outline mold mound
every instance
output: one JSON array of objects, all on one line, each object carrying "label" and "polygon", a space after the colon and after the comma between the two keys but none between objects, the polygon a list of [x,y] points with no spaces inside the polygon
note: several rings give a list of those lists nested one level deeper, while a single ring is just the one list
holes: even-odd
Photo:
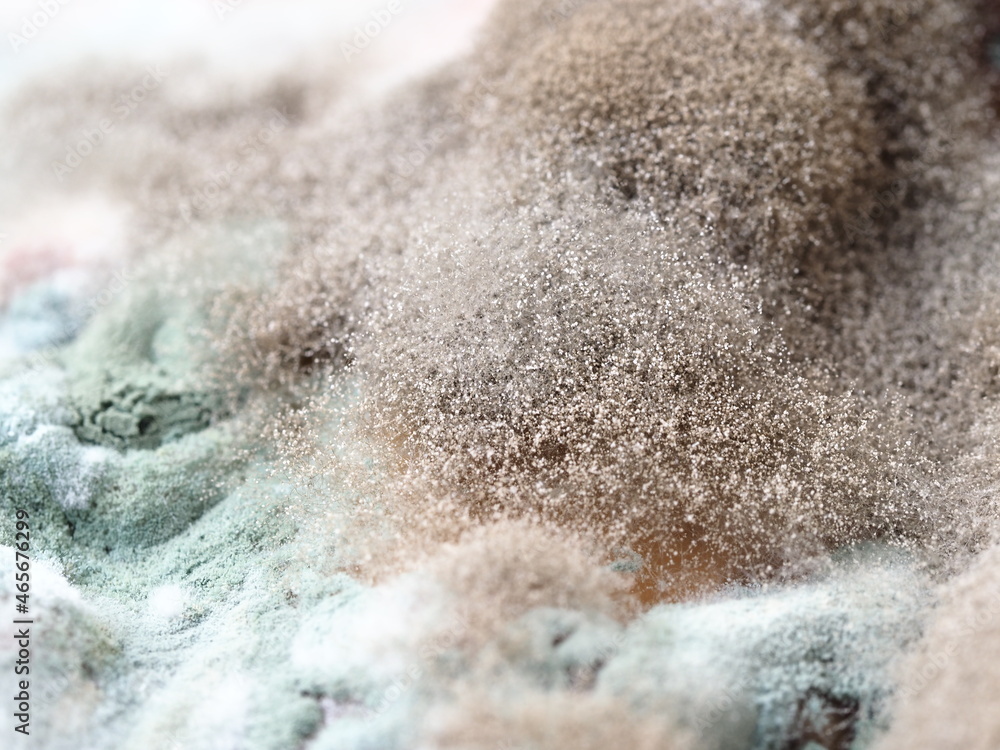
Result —
[{"label": "mold mound", "polygon": [[720,244],[737,256],[802,256],[844,239],[844,222],[865,207],[887,176],[877,156],[877,133],[860,78],[844,72],[826,73],[830,66],[822,50],[773,25],[758,9],[729,1],[667,3],[632,0],[625,3],[587,5],[513,64],[509,88],[499,96],[513,110],[528,110],[517,128],[534,134],[527,151],[540,162],[539,171],[564,174],[577,184],[592,181],[599,193],[639,210],[652,210],[661,216],[692,215],[718,233]]},{"label": "mold mound", "polygon": [[72,427],[80,442],[120,449],[154,449],[187,435],[206,429],[221,406],[219,398],[210,395],[190,392],[173,392],[154,382],[143,383],[129,383],[112,385],[89,410],[81,411],[79,419]]},{"label": "mold mound", "polygon": [[965,0],[867,0],[863,2],[842,2],[838,0],[778,0],[763,6],[775,23],[789,24],[794,33],[824,51],[823,63],[828,75],[847,73],[861,81],[879,132],[878,159],[915,187],[925,189],[934,182],[929,167],[939,167],[960,154],[953,143],[965,132],[984,135],[988,126],[984,115],[989,94],[975,56],[983,43],[984,29],[982,4]]},{"label": "mold mound", "polygon": [[[879,423],[822,371],[794,362],[778,329],[755,308],[755,275],[712,257],[712,244],[689,231],[581,205],[567,205],[561,214],[540,217],[536,209],[505,216],[493,233],[432,248],[405,267],[387,306],[374,316],[365,342],[358,347],[358,371],[365,373],[363,426],[375,454],[394,457],[400,493],[435,518],[533,517],[601,537],[608,546],[630,545],[659,575],[670,569],[673,587],[702,575],[698,559],[714,570],[715,581],[739,571],[746,576],[820,548],[868,538],[918,535],[925,522],[908,489],[919,474],[892,422]],[[455,511],[443,514],[436,501],[451,503]]]}]

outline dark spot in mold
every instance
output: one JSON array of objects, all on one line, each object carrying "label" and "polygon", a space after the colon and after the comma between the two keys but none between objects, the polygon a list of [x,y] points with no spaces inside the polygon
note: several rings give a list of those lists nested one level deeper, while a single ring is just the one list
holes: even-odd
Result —
[{"label": "dark spot in mold", "polygon": [[171,392],[154,383],[130,384],[116,388],[110,398],[104,397],[95,404],[77,403],[77,420],[73,427],[78,439],[84,443],[102,445],[120,450],[152,450],[192,433],[206,429],[222,411],[221,400],[213,394],[193,392]]},{"label": "dark spot in mold", "polygon": [[830,750],[849,750],[855,738],[860,705],[857,699],[849,696],[836,696],[820,690],[811,690],[799,700],[789,739],[780,750],[811,750],[817,746]]}]

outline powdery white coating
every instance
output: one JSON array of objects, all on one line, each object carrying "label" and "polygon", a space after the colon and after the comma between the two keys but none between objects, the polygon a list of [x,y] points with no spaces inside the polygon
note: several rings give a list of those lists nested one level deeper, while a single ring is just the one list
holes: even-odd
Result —
[{"label": "powdery white coating", "polygon": [[53,361],[40,360],[26,371],[14,372],[0,382],[0,445],[5,445],[29,434],[42,425],[70,425],[75,417],[68,403],[66,375],[57,365],[53,357]]},{"label": "powdery white coating", "polygon": [[148,613],[151,618],[159,620],[173,620],[179,618],[184,612],[188,602],[188,597],[180,586],[168,584],[152,590],[148,598]]},{"label": "powdery white coating", "polygon": [[34,465],[32,477],[22,477],[21,481],[41,480],[55,502],[66,510],[86,510],[95,494],[99,494],[108,484],[108,477],[119,469],[121,459],[114,451],[98,446],[81,446],[69,427],[51,425],[39,427],[28,435],[19,439],[12,448],[16,460],[27,466]]},{"label": "powdery white coating", "polygon": [[538,742],[545,748],[575,736],[587,747],[601,747],[613,730],[638,747],[687,746],[683,733],[674,732],[668,719],[633,712],[627,704],[609,696],[576,698],[573,690],[588,690],[593,684],[596,663],[611,652],[606,648],[622,629],[614,618],[625,611],[616,599],[624,584],[618,575],[594,566],[581,551],[563,539],[523,524],[503,524],[477,529],[455,544],[447,545],[408,572],[371,589],[351,592],[347,599],[319,605],[304,622],[292,646],[292,660],[310,690],[332,697],[324,726],[310,746],[314,750],[355,747],[494,747],[502,741],[514,747]]},{"label": "powdery white coating", "polygon": [[[45,606],[50,602],[60,602],[66,605],[84,607],[83,600],[78,590],[68,581],[58,567],[51,562],[43,559],[33,561],[31,568],[31,591],[33,595],[38,595],[38,604]],[[14,573],[10,572],[4,579],[5,588],[4,592],[6,603],[12,606],[14,587]],[[13,558],[15,554],[14,547],[0,547],[0,551],[9,558]],[[5,639],[4,646],[9,647],[10,643]]]},{"label": "powdery white coating", "polygon": [[553,750],[568,747],[595,750],[611,747],[627,747],[639,750],[682,750],[693,745],[685,735],[669,727],[668,722],[660,717],[646,717],[636,720],[626,706],[614,700],[586,696],[582,698],[523,691],[506,700],[489,703],[473,693],[451,711],[435,719],[435,724],[426,743],[419,745],[421,749],[439,748],[443,750],[494,750],[523,747]]},{"label": "powdery white coating", "polygon": [[407,671],[409,659],[428,659],[420,650],[421,644],[438,644],[437,652],[452,649],[472,654],[497,635],[507,623],[541,607],[555,607],[611,617],[619,616],[625,611],[619,598],[624,584],[619,575],[593,565],[585,553],[567,540],[524,524],[499,524],[471,531],[456,543],[444,545],[414,569],[363,594],[316,612],[315,620],[305,622],[292,654],[300,668],[353,675],[353,679],[384,680]]},{"label": "powdery white coating", "polygon": [[[928,595],[927,578],[908,560],[882,547],[858,550],[841,558],[799,588],[771,591],[731,591],[717,601],[655,607],[624,626],[594,605],[596,589],[574,601],[559,598],[561,587],[538,572],[542,549],[526,557],[515,552],[506,534],[536,535],[522,527],[490,529],[372,590],[353,590],[347,600],[325,602],[304,620],[292,648],[293,660],[310,691],[330,696],[325,722],[312,747],[444,747],[543,746],[573,737],[592,747],[613,746],[599,717],[614,717],[616,731],[657,738],[661,744],[705,748],[776,747],[791,737],[868,742],[887,722],[892,672],[902,652],[916,641]],[[537,576],[529,597],[499,608],[482,591],[491,591],[490,580]],[[475,543],[489,541],[492,565],[476,569]],[[548,545],[554,564],[564,559],[557,545]],[[441,571],[455,565],[463,573],[451,577]],[[529,601],[543,603],[518,612]]]},{"label": "powdery white coating", "polygon": [[906,558],[878,547],[854,550],[841,556],[823,573],[799,588],[762,593],[750,590],[715,602],[656,607],[627,627],[607,665],[597,675],[596,691],[626,699],[649,710],[674,710],[682,717],[681,726],[698,734],[701,748],[779,747],[783,738],[793,736],[845,747],[854,739],[862,746],[888,724],[893,674],[903,654],[921,635],[921,616],[930,596],[928,581]]}]

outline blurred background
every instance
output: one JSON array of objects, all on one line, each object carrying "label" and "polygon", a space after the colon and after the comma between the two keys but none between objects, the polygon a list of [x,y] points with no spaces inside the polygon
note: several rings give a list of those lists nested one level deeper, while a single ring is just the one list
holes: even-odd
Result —
[{"label": "blurred background", "polygon": [[[461,54],[473,43],[476,27],[485,19],[493,0],[143,0],[6,0],[0,7],[0,94],[6,149],[0,149],[0,361],[59,343],[67,323],[52,316],[61,304],[51,294],[87,299],[125,267],[128,208],[104,191],[96,162],[128,164],[135,161],[126,132],[96,134],[95,108],[85,101],[105,88],[109,104],[96,108],[113,125],[150,108],[140,100],[158,98],[159,79],[177,70],[190,99],[208,101],[221,94],[257,90],[285,73],[338,81],[340,101],[386,96],[410,79]],[[75,147],[98,140],[99,160],[82,157],[84,169],[65,182],[59,172]],[[24,154],[24,131],[48,133],[54,121],[59,137],[43,154]],[[42,128],[33,124],[42,112]],[[52,156],[64,157],[43,167]]]},{"label": "blurred background", "polygon": [[[236,78],[262,75],[347,41],[389,3],[383,0],[147,0],[139,4],[125,0],[6,0],[0,8],[0,25],[5,39],[0,57],[0,93],[5,94],[35,74],[58,74],[59,68],[93,58],[130,59],[141,65],[188,57],[201,59],[208,70],[226,72]],[[472,29],[482,20],[491,0],[398,0],[399,11],[352,63],[359,75],[370,76],[385,85],[454,55],[469,43]]]}]

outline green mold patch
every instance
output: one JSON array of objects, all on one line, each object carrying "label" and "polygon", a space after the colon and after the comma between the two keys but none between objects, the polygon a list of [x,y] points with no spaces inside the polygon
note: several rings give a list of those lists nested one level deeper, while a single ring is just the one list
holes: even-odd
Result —
[{"label": "green mold patch", "polygon": [[[104,724],[94,722],[84,728],[89,746],[209,748],[217,747],[221,736],[239,737],[240,746],[278,749],[299,746],[318,728],[323,716],[320,703],[288,667],[288,644],[303,616],[324,602],[337,599],[358,586],[344,575],[318,575],[314,569],[315,558],[310,543],[304,543],[294,518],[285,511],[291,488],[267,474],[267,457],[258,456],[246,465],[246,478],[196,521],[171,538],[149,550],[122,551],[103,557],[83,588],[102,608],[110,612],[122,633],[123,652],[131,666],[102,683],[116,709]],[[127,458],[154,456],[161,451],[131,453]],[[49,747],[71,746],[66,735]],[[211,430],[180,442],[184,443],[208,435]]]},{"label": "green mold patch", "polygon": [[46,477],[38,467],[26,466],[22,455],[15,445],[0,447],[0,518],[0,533],[3,539],[14,539],[15,511],[21,509],[27,511],[31,520],[32,546],[36,553],[54,554],[72,547],[72,528],[59,504],[52,496],[52,488]]},{"label": "green mold patch", "polygon": [[226,429],[213,428],[152,451],[129,452],[119,461],[109,489],[97,497],[90,508],[83,510],[67,509],[67,518],[74,526],[76,543],[109,551],[152,547],[182,532],[224,497],[241,462]]},{"label": "green mold patch", "polygon": [[132,450],[153,450],[205,429],[228,415],[220,394],[213,392],[203,384],[199,386],[193,372],[169,369],[154,360],[113,363],[104,368],[72,373],[71,400],[76,416],[71,427],[81,442],[113,448],[122,452]]},{"label": "green mold patch", "polygon": [[173,393],[154,382],[118,384],[99,401],[97,409],[81,415],[73,430],[82,442],[122,449],[154,449],[192,433],[206,429],[211,423],[213,415],[219,408],[219,399],[208,394],[194,393]]}]

